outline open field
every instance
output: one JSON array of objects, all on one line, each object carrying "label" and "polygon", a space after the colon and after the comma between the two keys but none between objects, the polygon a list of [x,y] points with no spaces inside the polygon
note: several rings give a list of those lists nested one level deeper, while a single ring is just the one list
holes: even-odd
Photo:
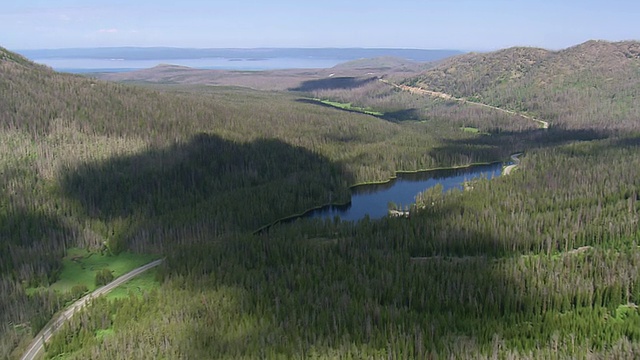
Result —
[{"label": "open field", "polygon": [[156,288],[160,285],[156,280],[157,270],[151,270],[121,285],[110,292],[105,297],[110,300],[126,298],[130,296],[130,295],[139,296]]},{"label": "open field", "polygon": [[69,291],[73,286],[84,285],[91,291],[96,288],[95,281],[96,273],[100,270],[105,269],[109,269],[115,278],[151,261],[159,258],[153,255],[135,254],[128,252],[123,252],[117,255],[110,255],[91,252],[83,249],[73,248],[68,250],[67,256],[63,260],[63,267],[58,281],[51,285],[52,289],[60,291]]},{"label": "open field", "polygon": [[51,284],[50,289],[62,292],[68,292],[75,286],[86,286],[89,291],[94,291],[97,287],[95,281],[96,273],[103,269],[109,269],[115,278],[151,261],[159,257],[155,255],[135,254],[128,252],[123,252],[117,255],[102,254],[98,252],[91,252],[87,250],[78,248],[72,248],[67,250],[67,255],[63,258],[61,271],[58,279],[55,283]]},{"label": "open field", "polygon": [[329,106],[348,111],[358,112],[363,114],[381,117],[384,116],[384,113],[368,108],[364,108],[352,105],[351,103],[343,103],[334,101],[318,99],[304,99],[306,100],[313,101],[325,105]]}]

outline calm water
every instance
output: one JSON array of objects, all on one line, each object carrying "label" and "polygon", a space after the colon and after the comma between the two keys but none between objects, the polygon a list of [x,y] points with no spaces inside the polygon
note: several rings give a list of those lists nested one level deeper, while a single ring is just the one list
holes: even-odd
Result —
[{"label": "calm water", "polygon": [[130,71],[154,67],[160,64],[166,64],[186,66],[194,68],[209,69],[251,71],[286,69],[317,68],[330,68],[346,60],[307,58],[209,58],[187,59],[165,59],[143,60],[72,58],[48,58],[46,59],[34,59],[35,62],[49,66],[58,71],[77,73],[100,72],[115,72]]},{"label": "calm water", "polygon": [[342,220],[353,221],[359,220],[368,215],[372,219],[378,219],[388,215],[388,203],[393,202],[403,209],[415,202],[416,195],[438,184],[442,184],[444,191],[456,188],[462,189],[463,182],[478,178],[484,178],[491,179],[500,175],[502,168],[501,162],[489,165],[481,165],[463,169],[457,169],[430,171],[413,174],[399,174],[397,178],[389,183],[378,185],[365,185],[352,188],[351,204],[344,206],[329,206],[307,213],[303,217],[320,218],[333,218],[338,215]]}]

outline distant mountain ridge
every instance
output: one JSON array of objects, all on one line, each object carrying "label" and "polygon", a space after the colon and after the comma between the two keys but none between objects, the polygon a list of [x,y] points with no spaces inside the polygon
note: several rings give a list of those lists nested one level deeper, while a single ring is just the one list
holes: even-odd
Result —
[{"label": "distant mountain ridge", "polygon": [[405,80],[406,84],[446,93],[458,97],[467,98],[503,108],[529,113],[550,121],[554,125],[569,127],[591,126],[620,128],[626,122],[640,122],[640,109],[637,105],[637,100],[640,96],[640,42],[634,41],[612,42],[592,40],[560,51],[553,51],[537,48],[515,47],[488,53],[470,53],[445,59],[432,68]]},{"label": "distant mountain ridge", "polygon": [[102,48],[78,48],[56,49],[17,50],[15,51],[31,59],[70,58],[140,60],[198,58],[246,58],[253,59],[276,58],[306,58],[347,60],[354,60],[362,58],[371,58],[387,56],[397,57],[418,62],[426,62],[438,60],[463,53],[462,51],[442,49],[433,50],[423,49],[375,48],[243,48],[182,48],[160,47],[104,47]]},{"label": "distant mountain ridge", "polygon": [[397,78],[402,78],[419,73],[433,65],[433,63],[422,63],[389,56],[354,60],[342,63],[330,68],[308,69],[292,69],[253,71],[203,69],[177,65],[163,64],[150,68],[127,72],[97,72],[90,75],[105,80],[112,81],[149,83],[232,86],[240,86],[263,90],[283,90],[299,88],[303,82],[311,80],[351,77],[393,76]]},{"label": "distant mountain ridge", "polygon": [[384,57],[364,58],[348,61],[337,65],[331,68],[335,70],[358,69],[372,69],[377,71],[382,70],[399,70],[403,69],[413,71],[418,71],[425,70],[433,65],[391,56],[382,56]]},{"label": "distant mountain ridge", "polygon": [[[640,59],[640,43],[636,41],[630,41],[613,43],[604,41],[593,40],[559,51],[551,51],[540,48],[520,47],[514,47],[487,53],[470,53],[445,59],[441,63],[425,72],[421,77],[432,82],[432,86],[438,86],[439,82],[444,80],[443,86],[451,85],[450,81],[464,81],[480,90],[489,85],[486,80],[491,79],[499,83],[512,82],[526,75],[533,76],[545,75],[549,76],[564,75],[590,69],[612,70],[624,64],[629,60]],[[472,90],[466,85],[466,90],[460,89],[468,95]]]}]

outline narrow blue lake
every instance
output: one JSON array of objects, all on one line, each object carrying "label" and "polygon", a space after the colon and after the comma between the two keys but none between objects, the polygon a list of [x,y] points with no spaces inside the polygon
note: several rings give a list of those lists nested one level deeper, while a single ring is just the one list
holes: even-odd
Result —
[{"label": "narrow blue lake", "polygon": [[438,184],[443,185],[443,192],[455,188],[462,189],[464,182],[479,178],[491,179],[501,175],[503,163],[495,163],[487,165],[479,165],[466,168],[427,171],[416,173],[399,173],[396,179],[384,184],[363,185],[352,188],[351,203],[343,206],[328,206],[308,212],[302,216],[308,218],[327,218],[332,219],[337,216],[346,221],[358,221],[367,215],[372,219],[378,219],[388,215],[389,203],[394,203],[401,209],[407,208],[416,201],[416,195]]}]

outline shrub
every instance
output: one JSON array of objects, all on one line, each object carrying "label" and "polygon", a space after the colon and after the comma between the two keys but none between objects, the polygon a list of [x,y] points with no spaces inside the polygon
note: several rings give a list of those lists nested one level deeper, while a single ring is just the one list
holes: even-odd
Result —
[{"label": "shrub", "polygon": [[100,286],[105,285],[112,281],[114,277],[112,273],[108,268],[103,268],[105,269],[102,269],[96,273],[95,282],[96,286]]}]

